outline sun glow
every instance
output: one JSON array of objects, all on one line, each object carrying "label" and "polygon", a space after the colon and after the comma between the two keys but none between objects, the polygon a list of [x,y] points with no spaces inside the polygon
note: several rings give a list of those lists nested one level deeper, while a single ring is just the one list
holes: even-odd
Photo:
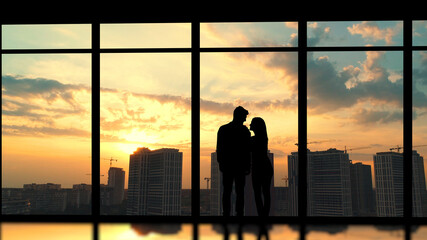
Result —
[{"label": "sun glow", "polygon": [[136,129],[133,129],[132,131],[126,134],[121,135],[121,138],[127,140],[125,141],[134,142],[140,142],[149,143],[153,144],[158,142],[159,138],[157,135],[150,135],[143,131],[140,131]]},{"label": "sun glow", "polygon": [[117,143],[117,149],[118,149],[123,152],[127,154],[131,154],[135,151],[140,147],[144,147],[140,144],[124,143]]}]

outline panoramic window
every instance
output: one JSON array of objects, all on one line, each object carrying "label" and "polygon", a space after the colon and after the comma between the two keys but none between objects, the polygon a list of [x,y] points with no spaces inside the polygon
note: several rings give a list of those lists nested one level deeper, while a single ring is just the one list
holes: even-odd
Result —
[{"label": "panoramic window", "polygon": [[[377,216],[377,211],[382,207],[374,199],[388,198],[399,199],[400,203],[395,203],[399,213],[393,216],[403,216],[403,156],[399,148],[387,154],[396,146],[402,146],[403,140],[403,111],[402,106],[403,96],[402,61],[403,57],[401,52],[317,52],[308,54],[308,150],[308,193],[308,202],[310,215],[320,216],[324,215],[341,216]],[[384,164],[382,157],[391,153],[396,159],[396,169],[388,169]],[[396,177],[395,191],[388,193],[384,192],[390,183],[382,181],[391,181]],[[397,172],[398,176],[388,176],[389,171]]]},{"label": "panoramic window", "polygon": [[[2,214],[91,214],[91,209],[91,59],[89,54],[2,54]],[[61,48],[62,39],[70,39],[70,34],[75,37],[75,42],[64,47],[86,46],[90,39],[88,34],[90,26],[84,25],[72,26],[53,25],[33,28],[26,26],[24,32],[23,27],[3,26],[3,47],[38,48]],[[46,36],[42,35],[33,39],[29,37],[34,32],[46,32]],[[52,41],[49,45],[43,41],[42,36],[47,37],[47,42]],[[19,36],[21,44],[13,45]]]},{"label": "panoramic window", "polygon": [[[354,216],[403,217],[403,155],[401,150],[403,143],[403,51],[322,52],[309,52],[307,56],[307,104],[308,120],[307,159],[308,163],[307,204],[309,216]],[[390,22],[336,23],[323,22],[323,23],[312,22],[308,24],[309,33],[307,41],[315,46],[338,44],[335,40],[349,39],[344,45],[368,44],[401,42],[402,24]]]},{"label": "panoramic window", "polygon": [[306,44],[310,47],[319,46],[332,46],[334,47],[341,46],[403,46],[403,23],[400,21],[367,21],[347,22],[349,21],[331,22],[327,22],[308,22],[307,29],[307,36],[308,40]]},{"label": "panoramic window", "polygon": [[2,49],[79,49],[77,48],[87,49],[91,47],[91,24],[57,24],[45,25],[41,24],[39,25],[2,25]]},{"label": "panoramic window", "polygon": [[[102,53],[100,58],[101,92],[100,106],[101,148],[100,158],[101,181],[101,204],[102,214],[113,215],[161,215],[166,216],[191,215],[191,59],[189,53]],[[148,41],[144,47],[155,47],[156,38],[162,37],[165,46],[174,46],[175,42],[170,39],[181,39],[183,30],[188,35],[188,25],[158,25],[101,25],[101,46],[128,47],[126,40],[123,44],[114,36],[120,36],[131,42],[142,38]],[[165,41],[164,36],[153,36],[145,31],[151,31],[171,34],[169,41]],[[132,33],[132,36],[123,36],[122,32]],[[139,46],[132,44],[128,46]]]},{"label": "panoramic window", "polygon": [[[1,239],[33,238],[38,239],[170,239],[267,239],[324,239],[328,238],[405,239],[425,239],[427,209],[426,170],[427,139],[426,116],[427,42],[426,21],[311,21],[292,19],[288,22],[237,22],[145,23],[31,24],[2,24],[1,54],[2,98],[2,206]],[[233,134],[226,135],[218,130],[232,121],[239,124],[251,161],[240,170],[223,164],[224,143],[241,148]],[[232,171],[243,173],[234,187],[230,182]],[[223,198],[225,181],[230,203],[224,210]],[[266,151],[263,165],[255,159]],[[244,189],[244,194],[236,194],[235,188]],[[236,156],[236,152],[227,149],[230,156]],[[224,177],[224,169],[233,169]],[[260,130],[265,123],[266,135]],[[404,161],[410,155],[413,161]]]},{"label": "panoramic window", "polygon": [[[217,157],[217,143],[218,131],[221,126],[233,121],[233,113],[236,107],[241,106],[249,112],[246,119],[243,123],[247,129],[251,129],[251,136],[256,135],[251,126],[255,118],[262,118],[267,128],[268,146],[268,152],[270,163],[274,170],[270,182],[269,193],[271,202],[269,214],[273,216],[288,216],[292,214],[288,204],[288,163],[287,156],[298,149],[296,145],[298,141],[298,56],[296,52],[209,52],[200,54],[200,132],[201,152],[200,161],[201,211],[201,215],[223,216],[223,202],[224,186],[223,172],[228,169],[221,169]],[[294,45],[284,40],[289,37],[288,41],[296,37],[297,27],[295,23],[236,23],[209,24],[201,24],[201,46],[223,46],[227,47],[240,46],[246,47],[267,46],[289,46]],[[256,196],[261,197],[262,193],[255,189],[258,180],[253,178],[257,171],[256,160],[252,154],[251,174],[245,175],[244,194],[244,216],[258,216]],[[232,193],[231,215],[236,214],[236,206],[237,197],[236,193]],[[201,194],[204,190],[209,194]],[[238,168],[243,169],[243,165]]]},{"label": "panoramic window", "polygon": [[427,121],[425,114],[427,107],[426,103],[427,101],[427,52],[423,51],[413,51],[413,90],[412,94],[413,108],[413,151],[412,155],[413,173],[413,188],[412,192],[413,196],[413,217],[427,217],[427,209],[426,204],[427,200],[426,181],[427,163],[425,158],[427,155],[427,129],[425,125]]},{"label": "panoramic window", "polygon": [[415,46],[427,46],[427,21],[414,21],[412,22],[413,28],[413,38],[412,38],[414,47]]}]

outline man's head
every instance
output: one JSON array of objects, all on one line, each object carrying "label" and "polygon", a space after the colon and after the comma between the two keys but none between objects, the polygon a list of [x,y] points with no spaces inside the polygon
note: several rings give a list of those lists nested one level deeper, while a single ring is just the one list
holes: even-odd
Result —
[{"label": "man's head", "polygon": [[233,121],[240,122],[242,123],[246,121],[246,118],[249,113],[247,110],[240,106],[239,106],[237,107],[236,107],[233,113]]}]

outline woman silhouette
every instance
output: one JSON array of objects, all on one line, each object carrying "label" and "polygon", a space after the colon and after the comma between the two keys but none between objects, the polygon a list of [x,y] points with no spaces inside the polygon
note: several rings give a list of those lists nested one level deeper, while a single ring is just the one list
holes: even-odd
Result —
[{"label": "woman silhouette", "polygon": [[269,158],[267,154],[268,150],[268,141],[266,125],[263,119],[259,117],[256,117],[251,120],[250,128],[255,134],[251,139],[252,163],[252,182],[257,210],[259,216],[268,216],[270,211],[270,203],[271,199],[270,194],[270,189],[271,181],[273,174],[273,168]]}]

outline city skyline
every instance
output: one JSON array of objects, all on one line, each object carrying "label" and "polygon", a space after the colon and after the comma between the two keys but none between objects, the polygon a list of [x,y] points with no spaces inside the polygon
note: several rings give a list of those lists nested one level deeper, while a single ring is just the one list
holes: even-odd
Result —
[{"label": "city skyline", "polygon": [[[330,149],[323,151],[308,151],[307,188],[307,199],[308,215],[316,216],[403,216],[403,153],[392,151],[376,153],[373,157],[375,175],[372,175],[371,166],[360,163],[352,163],[346,150]],[[186,215],[192,201],[181,200],[189,196],[182,187],[182,153],[177,149],[165,149],[151,150],[147,148],[138,148],[130,157],[130,173],[128,177],[132,187],[126,190],[124,186],[126,173],[123,169],[110,166],[108,177],[108,185],[101,185],[101,206],[107,215]],[[2,207],[5,214],[68,213],[70,208],[86,208],[91,205],[91,185],[83,184],[74,184],[72,189],[62,188],[60,184],[49,183],[45,184],[23,184],[23,188],[2,188]],[[271,216],[294,216],[298,214],[298,152],[294,152],[288,156],[289,169],[289,183],[287,187],[274,186],[274,182],[271,183],[271,201],[272,207]],[[424,169],[422,156],[413,150],[412,157],[414,174],[413,179],[413,215],[420,217],[427,214],[427,204],[426,173]],[[211,186],[207,186],[207,199],[201,199],[200,205],[204,215],[221,215],[222,203],[222,178],[216,160],[216,155],[214,151],[211,155],[212,165]],[[247,179],[245,191],[245,216],[256,215],[251,188],[251,181]],[[274,162],[274,153],[269,153],[270,161]]]},{"label": "city skyline", "polygon": [[[101,185],[108,185],[108,180],[109,172],[112,168],[115,169],[120,169],[124,172],[126,183],[128,179],[127,171],[122,168],[114,167],[113,163],[117,159],[111,158],[104,160],[108,160],[112,163],[109,167],[106,175],[101,174],[100,177],[108,177],[105,179],[105,183],[101,182]],[[356,164],[363,164],[369,166],[373,177],[375,176],[374,169],[375,169],[373,165],[374,159],[363,161],[352,160],[350,156],[349,158],[350,162]],[[393,153],[398,153],[403,155],[403,150],[401,153],[400,149],[403,149],[403,146],[398,146],[390,148],[388,152]],[[61,182],[52,182],[46,181],[44,182],[30,181],[22,184],[21,186],[28,184],[34,183],[39,184],[46,184],[51,183],[63,185],[62,184]],[[206,183],[207,179],[203,179],[201,182],[200,189],[205,189],[210,188],[211,185]],[[426,160],[416,149],[412,150],[419,153],[416,153],[423,158],[424,165],[424,171],[426,174],[426,179],[427,177],[427,170],[425,164]],[[78,184],[88,184],[83,182],[76,182],[69,185],[64,185],[71,189],[73,185]],[[280,179],[281,184],[276,184],[273,186],[284,186],[289,183],[286,182],[282,183],[284,179]],[[329,147],[326,149],[336,149],[340,151],[347,151],[347,148],[342,149],[338,149],[335,147]],[[166,148],[153,149],[145,148],[153,151],[164,149],[168,149]],[[7,187],[2,188],[19,188],[19,186]],[[373,178],[373,186],[375,190],[375,182]],[[288,178],[289,176],[287,172],[284,176]],[[373,158],[376,153],[369,156]],[[139,148],[143,148],[145,147],[139,147],[133,151],[135,151]],[[351,153],[347,152],[348,155],[351,156]],[[126,185],[123,189],[128,189]],[[183,188],[181,189],[192,189],[190,188]],[[326,150],[317,150],[320,151],[327,151]],[[307,149],[309,152],[310,150],[308,147]],[[85,175],[92,175],[91,173]],[[298,152],[292,152],[291,155],[294,153]],[[209,177],[209,182],[211,179]],[[288,169],[288,166],[285,168]],[[427,185],[427,179],[426,180]],[[273,154],[275,153],[270,153]]]}]

